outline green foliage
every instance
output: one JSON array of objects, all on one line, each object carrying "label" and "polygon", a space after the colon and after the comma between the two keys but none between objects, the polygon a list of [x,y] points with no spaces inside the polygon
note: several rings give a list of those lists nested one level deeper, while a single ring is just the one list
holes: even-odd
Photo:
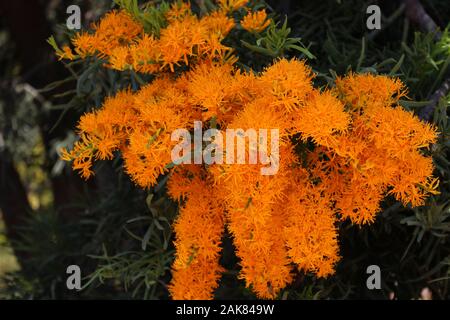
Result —
[{"label": "green foliage", "polygon": [[165,17],[165,13],[169,10],[170,6],[169,4],[163,1],[157,6],[152,3],[147,3],[147,5],[142,9],[139,8],[137,0],[114,0],[114,2],[122,8],[128,11],[135,18],[143,24],[145,32],[159,36],[160,29],[165,27],[167,24]]},{"label": "green foliage", "polygon": [[103,256],[92,256],[92,258],[97,259],[99,263],[98,267],[89,277],[89,279],[84,286],[86,288],[96,281],[102,284],[111,279],[118,279],[123,285],[124,290],[129,292],[132,287],[131,297],[147,299],[161,298],[160,286],[165,294],[165,283],[160,280],[169,270],[173,252],[167,251],[155,250],[149,253],[139,251],[133,252],[122,252],[112,257],[108,256],[106,252]]},{"label": "green foliage", "polygon": [[436,90],[446,74],[448,74],[450,61],[450,35],[447,28],[442,34],[440,38],[436,41],[436,35],[431,33],[429,34],[415,33],[413,42],[409,45],[404,42],[402,44],[402,49],[406,57],[405,64],[400,69],[404,78],[408,82],[411,93],[423,94],[417,98],[426,99]]},{"label": "green foliage", "polygon": [[409,226],[415,226],[416,228],[413,235],[416,235],[417,242],[420,242],[423,238],[424,234],[427,232],[431,233],[435,237],[445,238],[450,231],[450,206],[446,203],[438,205],[434,203],[430,207],[423,210],[414,209],[415,215],[404,218],[401,222],[405,223]]},{"label": "green foliage", "polygon": [[291,28],[287,27],[287,17],[279,29],[278,24],[272,24],[268,27],[263,36],[257,36],[256,44],[253,45],[241,39],[242,44],[247,48],[255,52],[274,58],[284,56],[285,52],[290,50],[297,51],[310,59],[316,58],[301,43],[301,38],[290,38],[289,35],[291,31]]}]

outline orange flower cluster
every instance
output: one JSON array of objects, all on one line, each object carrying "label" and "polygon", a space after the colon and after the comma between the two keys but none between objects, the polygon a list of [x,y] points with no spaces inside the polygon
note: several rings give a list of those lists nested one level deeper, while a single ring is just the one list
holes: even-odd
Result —
[{"label": "orange flower cluster", "polygon": [[229,12],[235,11],[246,6],[249,1],[247,0],[218,0],[218,2],[220,5],[220,6],[224,11]]},{"label": "orange flower cluster", "polygon": [[217,202],[216,191],[208,180],[206,171],[198,166],[191,166],[191,168],[182,167],[171,176],[170,189],[175,193],[170,195],[175,199],[180,199],[180,191],[187,199],[180,209],[180,214],[174,225],[174,230],[177,236],[175,243],[176,257],[173,267],[173,278],[169,288],[174,299],[213,299],[213,291],[217,286],[223,270],[219,263],[221,249],[220,245],[224,226],[223,207]]},{"label": "orange flower cluster", "polygon": [[[237,0],[219,1],[219,8],[211,13],[200,18],[192,12],[189,3],[179,2],[173,3],[168,11],[164,12],[167,25],[161,28],[159,36],[146,34],[142,25],[124,10],[108,12],[98,24],[94,24],[91,33],[83,32],[76,35],[72,40],[75,52],[82,58],[89,56],[96,56],[108,61],[106,66],[118,70],[132,69],[142,73],[156,73],[169,71],[174,72],[176,66],[188,66],[191,60],[197,63],[204,61],[221,61],[227,58],[232,48],[225,46],[221,42],[236,25],[235,21],[232,17],[232,12],[246,5],[248,1]],[[270,22],[264,11],[256,13],[249,18],[243,18],[243,27],[256,33],[262,31]],[[61,59],[75,59],[76,57],[69,47],[65,46],[59,55]]]},{"label": "orange flower cluster", "polygon": [[[212,299],[223,269],[219,263],[223,230],[227,227],[232,236],[241,268],[240,278],[261,298],[275,298],[292,280],[295,269],[325,277],[334,273],[334,268],[340,257],[336,224],[340,220],[349,218],[354,224],[372,223],[384,197],[390,193],[405,204],[421,205],[429,193],[435,192],[438,181],[432,178],[432,160],[420,152],[436,140],[437,131],[397,105],[398,100],[407,93],[399,80],[383,76],[351,74],[337,80],[335,88],[321,91],[312,86],[313,72],[303,61],[282,59],[276,61],[259,74],[240,71],[231,60],[220,59],[220,41],[230,28],[225,9],[199,19],[177,5],[167,15],[169,24],[158,39],[152,35],[142,34],[135,40],[137,28],[127,21],[134,42],[126,44],[128,38],[119,32],[114,33],[126,40],[114,48],[95,47],[96,52],[112,57],[117,48],[126,48],[126,62],[137,67],[134,47],[148,42],[140,54],[151,56],[158,66],[157,78],[136,92],[126,90],[106,99],[101,109],[83,115],[78,126],[80,138],[71,151],[64,150],[61,158],[73,161],[73,167],[87,178],[92,174],[92,162],[97,159],[112,159],[117,152],[123,156],[125,170],[142,189],[154,186],[161,174],[170,174],[167,189],[169,196],[180,203],[180,213],[174,224],[176,254],[169,291],[174,299]],[[174,130],[184,128],[191,129],[195,120],[201,120],[223,129],[277,129],[280,135],[260,140],[254,146],[246,139],[245,157],[249,158],[251,150],[266,148],[267,158],[256,164],[173,165],[170,155],[175,143],[170,138]],[[220,1],[226,10],[243,7],[247,1]],[[261,169],[272,164],[279,166],[275,175],[261,175]],[[191,67],[180,74],[172,74],[173,66],[183,63]],[[119,16],[126,22],[130,17],[122,13],[111,13],[105,19]],[[101,22],[94,36],[101,40]],[[94,52],[77,48],[78,53]],[[139,68],[149,68],[145,63]]]},{"label": "orange flower cluster", "polygon": [[271,22],[267,17],[265,10],[259,10],[259,11],[251,13],[252,12],[249,13],[242,19],[241,24],[244,29],[250,32],[254,32],[259,33],[269,26]]}]

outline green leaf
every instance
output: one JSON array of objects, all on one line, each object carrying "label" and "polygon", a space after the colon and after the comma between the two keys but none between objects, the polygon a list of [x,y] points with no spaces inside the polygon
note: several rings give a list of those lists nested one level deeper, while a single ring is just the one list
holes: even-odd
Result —
[{"label": "green leaf", "polygon": [[391,70],[389,74],[390,75],[392,76],[395,75],[400,68],[404,61],[405,56],[406,55],[402,54],[399,60],[396,64]]},{"label": "green leaf", "polygon": [[430,101],[413,101],[399,100],[399,104],[403,107],[410,108],[418,108],[426,106],[430,104],[432,102]]}]

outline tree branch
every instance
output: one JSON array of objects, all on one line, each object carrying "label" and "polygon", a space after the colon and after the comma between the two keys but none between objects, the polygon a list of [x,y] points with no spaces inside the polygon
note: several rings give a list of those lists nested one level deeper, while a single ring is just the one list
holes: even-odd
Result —
[{"label": "tree branch", "polygon": [[447,78],[443,83],[439,89],[431,96],[430,100],[430,104],[426,106],[421,110],[419,114],[419,118],[425,121],[430,121],[433,115],[435,109],[441,98],[445,96],[450,90],[450,78]]},{"label": "tree branch", "polygon": [[441,38],[441,33],[439,30],[439,28],[432,18],[429,16],[422,5],[419,0],[403,0],[406,6],[405,11],[406,17],[411,21],[419,26],[419,28],[426,32],[436,32],[436,38]]},{"label": "tree branch", "polygon": [[[435,22],[427,13],[422,5],[419,0],[403,0],[406,7],[405,12],[407,18],[414,23],[419,26],[420,29],[425,32],[435,33],[435,39],[438,40],[441,38],[442,34],[438,26]],[[439,102],[439,100],[449,92],[450,84],[450,78],[448,78],[436,92],[430,97],[431,103],[420,111],[419,116],[422,120],[426,121],[430,121],[433,115],[434,110]]]}]

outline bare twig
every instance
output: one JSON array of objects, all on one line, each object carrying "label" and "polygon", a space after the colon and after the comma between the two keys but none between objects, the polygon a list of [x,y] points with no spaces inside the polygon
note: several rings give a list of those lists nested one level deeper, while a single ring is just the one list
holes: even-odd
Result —
[{"label": "bare twig", "polygon": [[425,121],[430,121],[433,115],[435,109],[441,98],[445,96],[450,90],[450,78],[447,78],[438,90],[431,96],[430,100],[430,104],[425,107],[420,111],[419,115],[420,119],[424,120]]},{"label": "bare twig", "polygon": [[[403,0],[406,7],[405,10],[406,17],[412,22],[419,26],[419,28],[426,32],[434,32],[436,41],[440,39],[442,35],[437,25],[431,17],[427,13],[422,5],[419,0]],[[433,115],[435,109],[440,99],[448,93],[450,89],[450,78],[448,78],[434,94],[430,98],[430,104],[422,109],[418,116],[425,121],[430,121]]]},{"label": "bare twig", "polygon": [[429,16],[422,5],[419,0],[403,0],[406,7],[405,9],[405,13],[408,19],[419,26],[423,31],[428,32],[436,32],[436,38],[441,38],[441,33],[439,30],[439,28],[432,18]]}]

